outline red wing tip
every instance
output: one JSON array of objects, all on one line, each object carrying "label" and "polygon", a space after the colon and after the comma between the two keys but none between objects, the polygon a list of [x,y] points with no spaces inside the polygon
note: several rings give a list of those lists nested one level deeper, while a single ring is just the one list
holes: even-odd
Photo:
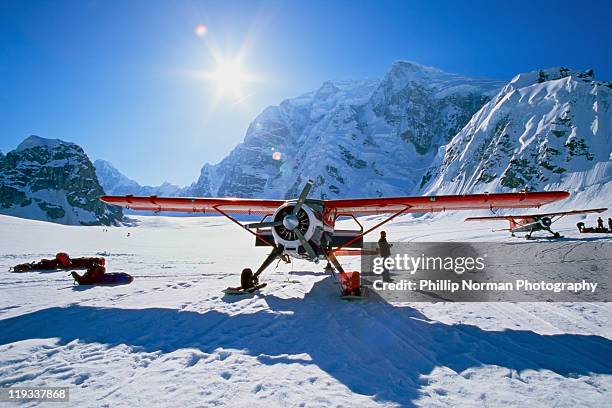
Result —
[{"label": "red wing tip", "polygon": [[554,195],[560,198],[568,198],[571,194],[570,192],[564,191],[546,191],[542,193],[553,195]]},{"label": "red wing tip", "polygon": [[122,198],[120,197],[119,197],[104,195],[106,196],[101,196],[99,199],[104,202],[111,204],[115,202],[118,198]]}]

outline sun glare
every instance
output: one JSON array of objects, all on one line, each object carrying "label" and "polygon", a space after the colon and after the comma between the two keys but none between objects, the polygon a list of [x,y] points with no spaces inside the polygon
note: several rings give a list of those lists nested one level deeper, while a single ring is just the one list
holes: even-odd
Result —
[{"label": "sun glare", "polygon": [[239,63],[235,61],[221,61],[218,65],[215,71],[212,75],[212,79],[217,82],[219,89],[222,93],[232,93],[238,97],[241,95],[242,86],[245,79]]},{"label": "sun glare", "polygon": [[251,76],[246,73],[241,63],[238,59],[232,60],[217,58],[215,70],[207,75],[207,79],[208,79],[216,83],[218,98],[230,98],[236,101],[243,101],[248,96],[245,96],[245,85],[252,80]]}]

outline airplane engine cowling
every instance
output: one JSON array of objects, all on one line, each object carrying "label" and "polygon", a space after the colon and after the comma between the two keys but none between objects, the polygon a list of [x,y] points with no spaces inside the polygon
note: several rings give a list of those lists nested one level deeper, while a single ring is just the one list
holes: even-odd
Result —
[{"label": "airplane engine cowling", "polygon": [[550,227],[552,223],[552,222],[551,218],[547,217],[543,217],[540,221],[541,224],[546,227]]},{"label": "airplane engine cowling", "polygon": [[282,245],[286,248],[297,248],[301,245],[297,235],[294,229],[299,229],[307,241],[311,239],[315,232],[316,227],[322,224],[315,215],[313,210],[307,205],[303,204],[297,215],[297,220],[290,216],[295,206],[295,203],[286,203],[279,207],[273,215],[273,221],[280,221],[284,224],[272,227],[272,234],[276,243]]}]

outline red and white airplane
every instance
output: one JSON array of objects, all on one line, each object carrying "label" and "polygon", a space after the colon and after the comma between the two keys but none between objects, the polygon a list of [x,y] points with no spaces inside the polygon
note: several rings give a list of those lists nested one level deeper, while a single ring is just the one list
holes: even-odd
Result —
[{"label": "red and white airplane", "polygon": [[[184,198],[172,197],[102,196],[101,201],[135,210],[166,211],[223,215],[255,236],[257,246],[272,246],[272,251],[256,271],[241,275],[241,287],[245,289],[258,285],[258,276],[277,258],[286,260],[290,257],[304,259],[317,263],[321,260],[327,260],[326,270],[334,272],[331,264],[341,275],[345,272],[335,256],[346,252],[345,248],[362,248],[364,236],[404,213],[419,213],[460,210],[539,207],[549,203],[567,198],[571,194],[563,191],[460,195],[320,200],[307,198],[314,182],[309,180],[298,198],[291,200],[248,199],[238,198]],[[356,216],[386,214],[387,218],[367,230],[357,221]],[[356,230],[343,230],[334,228],[339,217],[352,217],[360,227]],[[248,214],[263,215],[262,221],[244,225],[230,214]]]},{"label": "red and white airplane", "polygon": [[465,221],[481,221],[506,220],[510,223],[508,229],[493,230],[496,231],[509,231],[513,237],[515,233],[526,232],[525,238],[530,239],[533,233],[537,231],[545,231],[557,238],[561,237],[560,233],[551,231],[551,225],[560,219],[565,216],[593,213],[601,213],[607,210],[607,208],[599,208],[595,209],[590,209],[540,214],[518,215],[497,216],[475,217],[466,218]]}]

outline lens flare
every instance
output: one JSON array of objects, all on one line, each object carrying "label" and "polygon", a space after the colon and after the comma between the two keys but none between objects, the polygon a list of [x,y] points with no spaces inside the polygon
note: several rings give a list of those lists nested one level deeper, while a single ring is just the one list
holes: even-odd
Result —
[{"label": "lens flare", "polygon": [[194,31],[197,37],[204,37],[207,33],[208,32],[208,28],[204,25],[203,24],[199,24],[195,27]]},{"label": "lens flare", "polygon": [[277,160],[275,161],[281,160],[282,156],[281,152],[277,151],[275,151],[272,155],[273,160]]}]

